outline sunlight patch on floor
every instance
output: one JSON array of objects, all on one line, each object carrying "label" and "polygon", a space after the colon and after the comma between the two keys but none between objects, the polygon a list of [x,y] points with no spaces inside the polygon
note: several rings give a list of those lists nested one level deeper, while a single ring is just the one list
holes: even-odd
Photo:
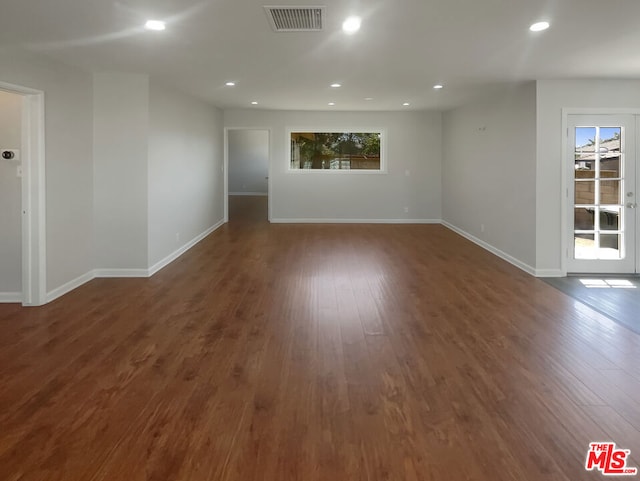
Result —
[{"label": "sunlight patch on floor", "polygon": [[609,288],[630,289],[634,289],[638,288],[630,281],[625,279],[580,279],[580,281],[585,287],[590,288]]}]

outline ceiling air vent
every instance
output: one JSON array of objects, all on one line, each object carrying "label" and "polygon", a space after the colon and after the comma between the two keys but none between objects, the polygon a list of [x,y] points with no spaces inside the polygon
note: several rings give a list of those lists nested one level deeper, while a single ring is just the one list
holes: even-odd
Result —
[{"label": "ceiling air vent", "polygon": [[324,6],[264,6],[272,27],[277,32],[319,31],[323,29]]}]

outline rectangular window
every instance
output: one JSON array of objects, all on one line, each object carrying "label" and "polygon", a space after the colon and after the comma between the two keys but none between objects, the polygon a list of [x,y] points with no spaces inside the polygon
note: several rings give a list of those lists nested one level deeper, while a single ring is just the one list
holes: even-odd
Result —
[{"label": "rectangular window", "polygon": [[384,170],[382,143],[384,139],[381,131],[349,132],[319,132],[296,130],[289,131],[290,149],[289,169],[295,171],[365,171],[372,171],[379,172]]}]

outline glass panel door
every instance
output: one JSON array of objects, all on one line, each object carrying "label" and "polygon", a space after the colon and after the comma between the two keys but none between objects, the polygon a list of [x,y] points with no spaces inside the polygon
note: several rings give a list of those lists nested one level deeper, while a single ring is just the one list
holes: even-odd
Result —
[{"label": "glass panel door", "polygon": [[569,115],[570,185],[567,193],[570,200],[570,238],[568,257],[568,272],[634,273],[635,269],[635,119],[633,115]]}]

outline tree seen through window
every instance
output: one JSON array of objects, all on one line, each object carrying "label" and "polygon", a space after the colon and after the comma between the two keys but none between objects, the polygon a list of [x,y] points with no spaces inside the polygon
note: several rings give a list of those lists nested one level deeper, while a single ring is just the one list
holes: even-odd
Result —
[{"label": "tree seen through window", "polygon": [[380,155],[381,132],[291,132],[291,169],[336,170],[380,170],[381,166]]}]

